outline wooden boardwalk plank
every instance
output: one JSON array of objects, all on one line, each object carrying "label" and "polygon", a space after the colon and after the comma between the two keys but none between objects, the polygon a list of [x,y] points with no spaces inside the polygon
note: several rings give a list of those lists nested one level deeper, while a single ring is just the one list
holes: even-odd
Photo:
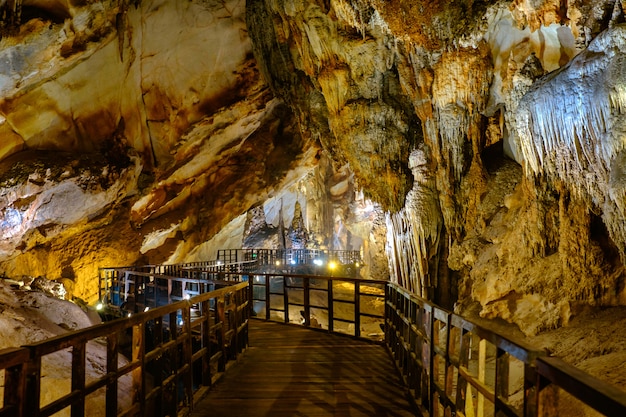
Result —
[{"label": "wooden boardwalk plank", "polygon": [[250,324],[250,347],[239,363],[229,370],[208,395],[196,405],[191,417],[280,417],[284,416],[305,417],[347,416],[351,417],[370,416],[406,417],[419,415],[413,408],[407,398],[405,389],[391,359],[383,346],[377,345],[347,337],[275,323],[252,320]]}]

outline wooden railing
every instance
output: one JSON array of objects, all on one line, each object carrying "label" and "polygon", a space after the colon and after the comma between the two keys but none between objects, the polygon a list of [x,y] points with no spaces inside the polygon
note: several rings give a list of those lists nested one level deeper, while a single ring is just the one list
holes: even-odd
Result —
[{"label": "wooden railing", "polygon": [[[69,408],[71,417],[89,415],[85,408],[86,401],[94,396],[101,400],[105,416],[175,416],[182,410],[192,410],[195,402],[223,373],[229,361],[234,360],[248,346],[249,292],[248,282],[244,282],[196,296],[192,298],[132,315],[124,320],[115,320],[96,326],[72,332],[34,344],[0,352],[0,367],[5,373],[4,403],[0,409],[0,416],[46,417]],[[46,374],[44,358],[57,354],[68,356],[67,365],[71,370],[71,385],[67,393],[45,404],[41,398],[42,382]],[[105,357],[90,355],[95,346],[105,344]],[[98,376],[87,378],[86,367],[102,370]],[[127,402],[120,401],[117,396],[125,390],[129,398]]]},{"label": "wooden railing", "polygon": [[300,325],[382,341],[383,337],[385,288],[387,281],[368,280],[346,277],[336,277],[287,274],[254,274],[249,277],[252,293],[252,307],[256,316],[265,319]]},{"label": "wooden railing", "polygon": [[[248,321],[250,316],[331,331],[385,342],[401,373],[412,397],[425,416],[569,416],[571,409],[590,407],[608,416],[626,416],[626,393],[530,346],[502,335],[487,326],[475,323],[413,295],[392,283],[352,278],[287,274],[246,274],[247,282],[224,282],[225,287],[196,295],[178,302],[134,314],[124,320],[117,320],[31,345],[0,352],[0,367],[5,373],[4,403],[0,409],[0,416],[49,416],[68,408],[72,416],[85,416],[87,398],[100,397],[107,416],[154,415],[175,415],[194,408],[194,403],[221,375],[229,362],[246,349],[248,342]],[[66,393],[45,403],[42,399],[43,358],[59,353],[69,356],[67,363],[71,370],[71,385]],[[101,363],[94,362],[91,352],[95,344],[104,344],[106,353]],[[90,367],[101,369],[100,376],[86,378],[87,361]],[[118,396],[123,386],[130,390],[130,400],[124,401]],[[132,271],[136,279],[155,272],[151,271]]]},{"label": "wooden railing", "polygon": [[210,265],[202,263],[129,267],[105,267],[99,269],[99,299],[104,305],[118,307],[127,312],[137,313],[142,311],[146,308],[154,308],[189,298],[195,295],[211,291],[247,279],[246,271],[250,265],[246,261],[232,264],[214,263]]},{"label": "wooden railing", "polygon": [[626,416],[626,393],[581,371],[557,358],[550,357],[544,352],[500,334],[484,325],[479,325],[413,295],[394,284],[388,284],[386,299],[386,342],[403,376],[412,396],[424,415],[437,416],[540,416],[544,417],[573,415],[582,409],[590,407],[608,416]]}]

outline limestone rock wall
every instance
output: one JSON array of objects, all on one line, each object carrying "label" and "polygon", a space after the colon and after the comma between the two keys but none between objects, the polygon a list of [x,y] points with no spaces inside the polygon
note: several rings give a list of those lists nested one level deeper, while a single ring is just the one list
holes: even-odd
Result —
[{"label": "limestone rock wall", "polygon": [[415,292],[463,311],[470,311],[476,302],[483,317],[501,317],[517,324],[528,334],[565,324],[581,305],[618,305],[624,302],[623,209],[624,195],[620,188],[623,108],[620,70],[623,11],[622,2],[483,2],[357,1],[304,2],[249,0],[247,16],[255,54],[274,92],[294,108],[296,114],[311,115],[305,126],[320,136],[321,144],[333,154],[336,161],[348,163],[360,188],[387,211],[387,252],[391,277]]},{"label": "limestone rock wall", "polygon": [[[258,71],[246,25],[244,1],[104,1],[50,3],[26,0],[5,5],[0,52],[3,68],[0,78],[0,176],[2,183],[0,194],[0,274],[11,277],[38,276],[65,280],[71,295],[93,302],[97,297],[98,266],[173,262],[214,259],[216,250],[258,244],[358,250],[369,244],[380,254],[385,241],[369,242],[370,227],[352,207],[371,205],[355,187],[351,168],[333,164],[320,144],[320,136],[301,127],[306,119],[273,94]],[[266,241],[245,231],[239,219],[251,217],[256,207],[264,207]],[[386,260],[375,256],[378,272]],[[268,229],[280,229],[280,233],[267,234]]]},{"label": "limestone rock wall", "polygon": [[277,187],[303,174],[289,171],[301,162],[305,166],[315,161],[316,144],[298,133],[290,109],[271,96],[256,69],[246,31],[242,2],[96,1],[53,6],[44,2],[21,2],[19,25],[3,33],[0,48],[4,71],[0,77],[0,158],[3,164],[0,215],[3,236],[0,258],[0,272],[7,276],[40,275],[73,283],[73,295],[92,301],[97,295],[97,270],[99,266],[167,261],[175,253],[184,253],[217,232],[224,225],[266,196],[268,187]]},{"label": "limestone rock wall", "polygon": [[72,281],[74,294],[91,301],[96,295],[96,266],[211,259],[218,248],[262,245],[362,250],[366,276],[391,279],[448,307],[512,321],[528,334],[565,324],[583,305],[623,305],[625,248],[624,159],[624,5],[622,1],[437,1],[321,0],[175,1],[171,0],[51,2],[23,1],[5,14],[0,43],[0,135],[1,187],[0,196],[0,271],[9,276],[40,275]]}]

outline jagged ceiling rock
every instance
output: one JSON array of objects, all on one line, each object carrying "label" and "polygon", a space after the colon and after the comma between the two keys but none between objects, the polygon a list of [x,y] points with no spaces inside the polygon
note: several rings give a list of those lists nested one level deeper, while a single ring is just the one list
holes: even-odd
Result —
[{"label": "jagged ceiling rock", "polygon": [[[306,126],[316,131],[324,147],[354,170],[357,183],[386,209],[403,210],[391,217],[388,251],[393,278],[412,285],[415,292],[428,295],[434,286],[449,285],[443,292],[458,291],[463,300],[479,300],[485,316],[507,318],[529,334],[568,322],[571,303],[618,303],[624,277],[616,246],[623,247],[613,226],[625,215],[616,209],[624,197],[618,191],[610,208],[574,192],[585,180],[595,184],[595,177],[586,178],[585,167],[577,166],[575,174],[550,175],[551,169],[535,169],[527,154],[545,155],[553,145],[543,145],[546,139],[565,147],[572,156],[585,152],[555,136],[573,129],[560,123],[552,135],[537,128],[558,125],[524,120],[571,120],[568,103],[582,95],[560,87],[559,77],[575,79],[581,71],[570,73],[572,66],[586,66],[595,72],[594,56],[600,48],[590,45],[589,52],[574,58],[603,31],[624,19],[620,2],[498,2],[491,4],[475,2],[391,2],[367,1],[302,2],[249,0],[248,19],[256,57],[275,92],[301,114],[315,114]],[[424,142],[425,169],[432,174],[433,184],[419,182],[410,197],[409,151]],[[620,149],[610,149],[603,172],[614,166],[613,184],[620,184]],[[435,193],[438,197],[441,215],[422,216],[420,211]],[[599,92],[606,103],[614,101],[615,120],[620,117],[620,105],[606,89]],[[562,170],[571,169],[571,162],[550,156],[550,163]],[[441,226],[450,244],[440,245],[435,232]],[[516,171],[502,157],[507,154],[523,166]],[[448,257],[448,270],[435,260]],[[606,190],[595,195],[597,201],[611,194]],[[586,254],[578,260],[570,260],[575,252]],[[550,106],[535,106],[536,100],[545,100]],[[569,284],[568,291],[557,290],[561,284]],[[609,176],[605,174],[601,183],[608,184]],[[510,181],[502,181],[502,175],[510,175]],[[573,128],[585,131],[584,123]],[[618,80],[604,85],[622,85]],[[545,312],[539,318],[534,310]]]},{"label": "jagged ceiling rock", "polygon": [[384,209],[399,209],[403,204],[405,196],[411,186],[411,176],[407,164],[410,147],[416,143],[420,135],[410,103],[402,92],[397,73],[394,67],[394,40],[380,31],[366,34],[340,18],[339,12],[346,12],[353,19],[358,9],[344,3],[307,2],[295,3],[287,1],[275,2],[249,1],[247,18],[256,56],[266,77],[275,92],[286,100],[305,121],[305,126],[319,136],[321,142],[339,163],[348,163],[354,172],[358,183],[368,196],[381,203]]}]

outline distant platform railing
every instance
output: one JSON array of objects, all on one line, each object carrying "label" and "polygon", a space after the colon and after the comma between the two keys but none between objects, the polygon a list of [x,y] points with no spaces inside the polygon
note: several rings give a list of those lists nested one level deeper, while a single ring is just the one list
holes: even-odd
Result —
[{"label": "distant platform railing", "polygon": [[[384,334],[382,327],[384,323],[385,289],[387,281],[368,280],[350,277],[307,275],[290,273],[224,272],[215,273],[203,266],[163,268],[145,267],[132,269],[118,268],[100,268],[100,297],[101,303],[121,315],[140,312],[221,288],[237,282],[249,282],[251,314],[265,319],[308,326],[382,341]],[[163,272],[178,275],[162,275]]]},{"label": "distant platform railing", "polygon": [[298,249],[220,249],[217,253],[218,260],[227,263],[250,261],[256,262],[255,271],[268,273],[277,272],[283,272],[295,274],[322,275],[348,276],[358,278],[360,269],[362,265],[361,251],[344,250]]},{"label": "distant platform railing", "polygon": [[256,317],[340,333],[382,342],[384,338],[385,288],[388,282],[381,280],[370,280],[348,277],[318,276],[280,273],[282,274],[251,274],[249,278],[251,293],[251,306]]},{"label": "distant platform railing", "polygon": [[154,308],[189,298],[195,295],[212,291],[237,282],[246,281],[248,272],[256,269],[254,261],[245,261],[226,263],[222,261],[211,261],[209,262],[196,262],[165,265],[152,265],[121,267],[105,267],[99,268],[99,299],[102,305],[121,309],[126,312],[138,313],[147,308]]}]

